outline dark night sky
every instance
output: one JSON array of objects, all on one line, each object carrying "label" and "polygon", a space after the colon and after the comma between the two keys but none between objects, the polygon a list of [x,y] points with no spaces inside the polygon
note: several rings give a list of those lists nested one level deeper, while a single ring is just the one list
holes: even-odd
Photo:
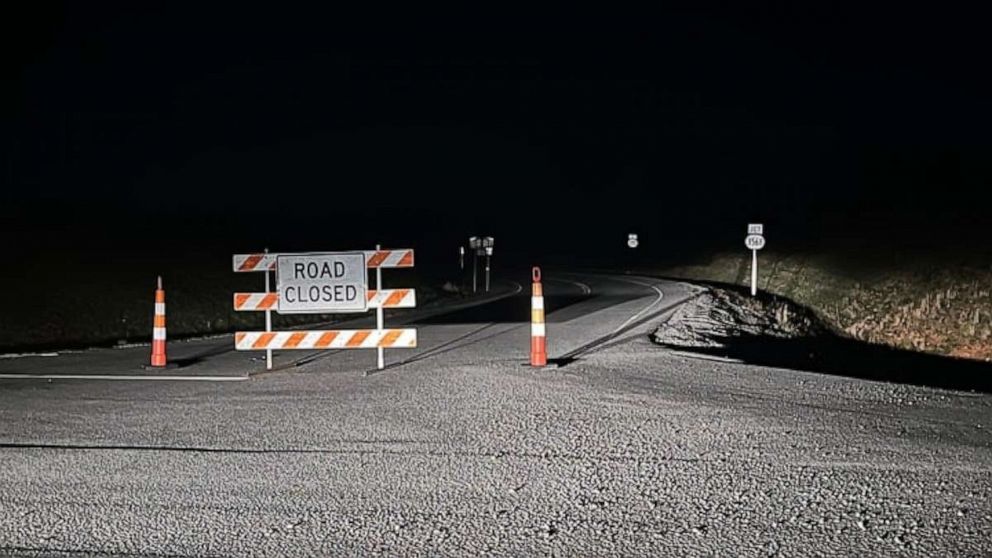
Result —
[{"label": "dark night sky", "polygon": [[927,250],[980,247],[992,233],[983,194],[992,180],[990,92],[986,84],[988,41],[982,14],[805,7],[722,12],[578,13],[365,13],[227,8],[185,10],[74,3],[33,7],[4,16],[3,168],[3,233],[33,240],[18,244],[40,254],[58,245],[80,250],[170,247],[226,250],[352,248],[378,241],[449,252],[468,234],[493,233],[506,251],[531,255],[620,246],[628,230],[640,231],[649,250],[688,253],[719,247],[737,249],[747,219],[769,222],[769,242],[798,249],[832,250],[848,235],[884,247],[896,239]]}]

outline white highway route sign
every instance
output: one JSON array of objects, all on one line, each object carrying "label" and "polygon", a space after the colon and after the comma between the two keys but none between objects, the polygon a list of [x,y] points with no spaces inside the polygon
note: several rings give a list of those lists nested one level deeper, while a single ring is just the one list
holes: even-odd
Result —
[{"label": "white highway route sign", "polygon": [[755,250],[761,250],[765,245],[765,239],[762,235],[752,234],[746,237],[745,242],[748,249]]}]

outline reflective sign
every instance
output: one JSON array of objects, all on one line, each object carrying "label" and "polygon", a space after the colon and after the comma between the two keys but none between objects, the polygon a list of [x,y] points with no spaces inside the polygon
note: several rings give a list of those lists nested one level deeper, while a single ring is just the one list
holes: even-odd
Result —
[{"label": "reflective sign", "polygon": [[365,312],[367,308],[367,272],[364,252],[341,253],[279,255],[277,259],[277,290],[279,294],[278,312],[282,314],[313,313]]},{"label": "reflective sign", "polygon": [[765,245],[765,238],[760,235],[753,234],[747,236],[745,242],[747,248],[754,250],[761,250]]}]

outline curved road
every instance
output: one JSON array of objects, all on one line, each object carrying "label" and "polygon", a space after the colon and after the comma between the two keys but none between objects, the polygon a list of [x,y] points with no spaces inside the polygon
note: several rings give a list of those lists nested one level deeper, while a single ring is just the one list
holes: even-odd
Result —
[{"label": "curved road", "polygon": [[[420,348],[387,352],[388,370],[364,375],[375,358],[370,351],[279,355],[281,370],[255,375],[245,381],[135,381],[2,379],[0,387],[0,553],[220,556],[342,555],[777,555],[982,555],[992,551],[987,534],[992,531],[992,397],[690,358],[654,347],[646,336],[676,305],[696,292],[688,285],[634,276],[546,273],[549,354],[560,366],[537,371],[527,366],[529,289],[479,306],[417,313]],[[149,349],[143,347],[1,361],[2,374],[132,374]],[[231,337],[170,345],[171,356],[187,359],[176,375],[234,377],[263,367],[257,356],[229,351]]]}]

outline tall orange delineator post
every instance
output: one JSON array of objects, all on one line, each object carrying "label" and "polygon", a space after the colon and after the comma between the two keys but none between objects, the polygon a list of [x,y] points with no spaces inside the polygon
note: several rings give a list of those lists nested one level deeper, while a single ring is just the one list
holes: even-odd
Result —
[{"label": "tall orange delineator post", "polygon": [[546,366],[547,362],[546,335],[543,289],[541,282],[541,272],[540,268],[535,266],[532,270],[533,285],[532,286],[532,302],[531,347],[530,362],[531,366],[540,367]]},{"label": "tall orange delineator post", "polygon": [[153,328],[153,335],[151,359],[151,367],[167,367],[166,344],[166,324],[165,301],[165,292],[162,285],[162,279],[159,275],[157,283],[157,288],[155,294],[155,308]]}]

